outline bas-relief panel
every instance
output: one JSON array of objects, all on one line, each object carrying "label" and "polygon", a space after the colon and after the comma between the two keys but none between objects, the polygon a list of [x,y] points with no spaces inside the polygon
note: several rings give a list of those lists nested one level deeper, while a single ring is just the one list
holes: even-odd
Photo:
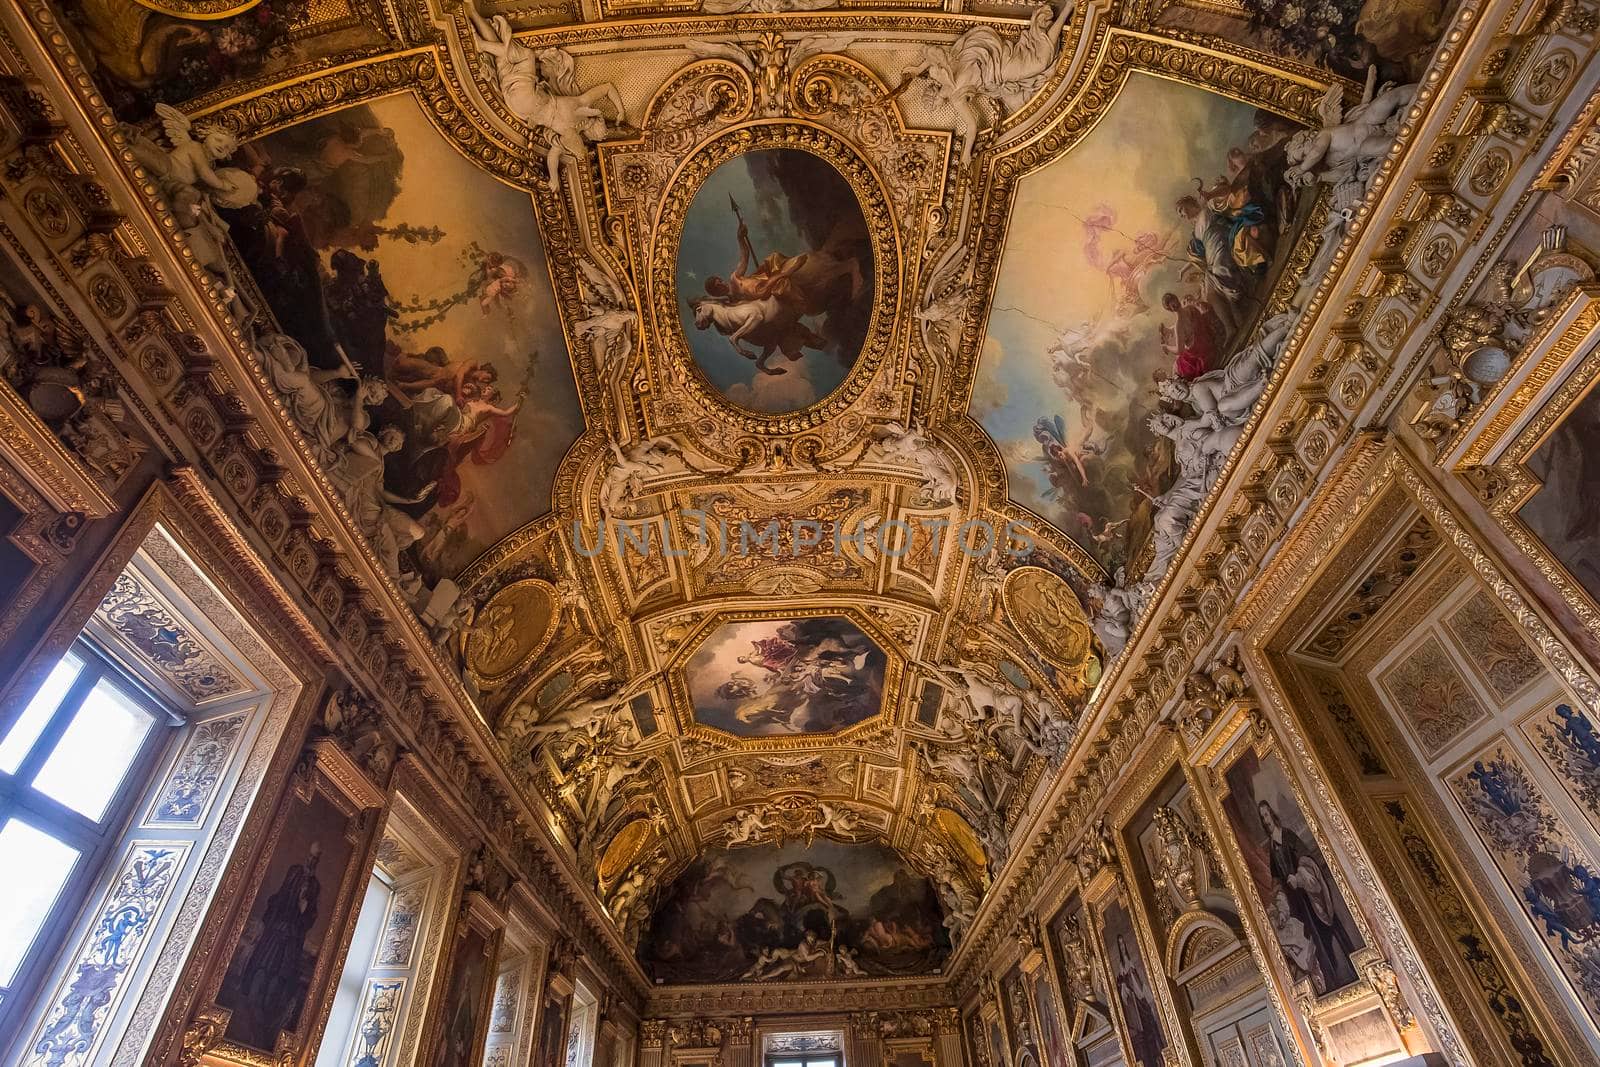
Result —
[{"label": "bas-relief panel", "polygon": [[1496,604],[1488,592],[1479,590],[1445,619],[1446,628],[1465,654],[1464,659],[1483,680],[1503,707],[1545,672],[1542,664],[1521,635],[1518,629]]},{"label": "bas-relief panel", "polygon": [[863,209],[846,179],[825,159],[794,147],[750,152],[725,162],[709,175],[689,206],[678,251],[676,274],[684,333],[695,364],[717,391],[740,407],[767,413],[803,411],[839,387],[860,355],[873,309],[874,257]]},{"label": "bas-relief panel", "polygon": [[1600,510],[1594,503],[1600,492],[1600,389],[1592,389],[1567,413],[1524,463],[1540,485],[1516,512],[1519,518],[1594,601],[1600,602]]},{"label": "bas-relief panel", "polygon": [[1019,964],[1014,964],[999,980],[1001,1007],[1005,1018],[1007,1031],[1011,1036],[1013,1046],[1019,1051],[1025,1047],[1036,1047],[1036,1036],[1033,1031],[1033,1023],[1028,1004],[1028,991],[1026,987],[1026,978]]},{"label": "bas-relief panel", "polygon": [[741,850],[712,849],[693,862],[664,892],[640,948],[641,962],[656,980],[691,982],[924,974],[937,970],[951,950],[936,892],[928,879],[913,872],[895,852],[879,844],[849,844],[820,840],[812,844],[763,845]]},{"label": "bas-relief panel", "polygon": [[1365,943],[1289,781],[1280,757],[1274,753],[1261,755],[1252,750],[1243,754],[1225,773],[1228,789],[1223,806],[1259,903],[1270,922],[1288,968],[1296,980],[1306,979],[1320,996],[1354,984],[1359,979],[1351,957]]},{"label": "bas-relief panel", "polygon": [[[1176,882],[1179,867],[1191,873],[1193,889],[1200,904],[1225,922],[1237,922],[1237,907],[1220,878],[1212,877],[1211,857],[1197,828],[1203,824],[1192,807],[1190,790],[1181,773],[1171,774],[1160,784],[1126,828],[1135,843],[1138,874],[1155,903],[1152,927],[1159,943],[1165,944],[1174,922],[1189,904]],[[1156,822],[1157,808],[1169,813],[1165,829]],[[1170,873],[1167,853],[1171,854]]]},{"label": "bas-relief panel", "polygon": [[1151,532],[1151,498],[1172,488],[1177,473],[1171,441],[1146,425],[1165,403],[1157,390],[1160,378],[1191,380],[1223,367],[1239,345],[1239,335],[1260,309],[1277,261],[1289,245],[1296,202],[1283,181],[1285,140],[1294,127],[1285,121],[1215,94],[1135,73],[1095,129],[1067,155],[1019,183],[970,410],[1004,453],[1010,495],[1076,539],[1110,570],[1126,562],[1135,576]]},{"label": "bas-relief panel", "polygon": [[1600,1021],[1600,869],[1508,745],[1498,743],[1482,751],[1471,765],[1451,776],[1449,782],[1468,819],[1558,968],[1568,978],[1592,1019]]},{"label": "bas-relief panel", "polygon": [[[336,481],[380,477],[391,505],[416,525],[397,533],[406,565],[430,583],[456,574],[484,548],[548,510],[555,468],[584,427],[531,198],[477,169],[435,131],[412,96],[400,95],[315,118],[244,146],[235,163],[255,176],[257,201],[224,212],[235,244],[280,325],[299,347],[262,345],[269,377],[292,406],[305,376],[354,391],[373,417],[370,468],[330,470]],[[301,425],[322,423],[317,411],[295,411]]]},{"label": "bas-relief panel", "polygon": [[1431,758],[1472,727],[1485,720],[1489,713],[1436,637],[1431,635],[1402,660],[1382,675],[1383,687],[1419,742],[1425,755]]}]

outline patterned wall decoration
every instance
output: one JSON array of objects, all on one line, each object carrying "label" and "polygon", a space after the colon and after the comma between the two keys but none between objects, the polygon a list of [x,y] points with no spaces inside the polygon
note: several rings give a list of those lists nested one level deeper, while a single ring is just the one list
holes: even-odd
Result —
[{"label": "patterned wall decoration", "polygon": [[1437,532],[1425,517],[1419,517],[1384,555],[1358,586],[1347,595],[1317,634],[1306,646],[1312,654],[1335,660],[1356,638],[1366,623],[1376,616],[1433,554],[1441,543]]},{"label": "patterned wall decoration", "polygon": [[1354,758],[1362,775],[1389,775],[1388,769],[1333,672],[1307,669],[1306,674],[1323,706]]},{"label": "patterned wall decoration", "polygon": [[1449,941],[1507,1041],[1525,1067],[1555,1067],[1502,962],[1498,951],[1472,912],[1458,885],[1414,820],[1406,800],[1395,798],[1382,802],[1381,809],[1394,825],[1402,850],[1429,903],[1443,925]]},{"label": "patterned wall decoration", "polygon": [[1600,1020],[1600,869],[1508,745],[1502,742],[1483,750],[1468,768],[1453,775],[1449,783],[1470,822],[1559,969],[1571,983],[1593,1019]]},{"label": "patterned wall decoration", "polygon": [[1489,713],[1437,638],[1430,636],[1382,676],[1382,685],[1405,722],[1409,725],[1426,756],[1433,757],[1471,728],[1487,718]]},{"label": "patterned wall decoration", "polygon": [[1545,672],[1542,664],[1514,625],[1497,606],[1487,591],[1479,590],[1445,620],[1446,628],[1465,653],[1464,657],[1504,707]]},{"label": "patterned wall decoration", "polygon": [[208,720],[195,725],[186,739],[175,766],[153,808],[147,825],[193,826],[203,822],[211,799],[247,719],[245,712]]},{"label": "patterned wall decoration", "polygon": [[119,875],[100,907],[97,921],[80,946],[69,982],[29,1045],[25,1067],[80,1067],[90,1062],[104,1035],[102,1028],[126,987],[126,978],[150,941],[157,919],[183,868],[190,846],[180,843],[134,846],[124,859]]},{"label": "patterned wall decoration", "polygon": [[181,692],[197,703],[248,691],[249,687],[224,665],[216,654],[202,644],[182,623],[177,615],[145,581],[130,569],[120,573],[95,613],[101,622],[126,641]]},{"label": "patterned wall decoration", "polygon": [[1600,732],[1587,712],[1568,703],[1558,703],[1524,726],[1547,764],[1583,813],[1600,830]]},{"label": "patterned wall decoration", "polygon": [[396,889],[389,903],[389,910],[376,955],[376,964],[384,966],[407,966],[410,962],[427,896],[428,882],[422,881]]}]

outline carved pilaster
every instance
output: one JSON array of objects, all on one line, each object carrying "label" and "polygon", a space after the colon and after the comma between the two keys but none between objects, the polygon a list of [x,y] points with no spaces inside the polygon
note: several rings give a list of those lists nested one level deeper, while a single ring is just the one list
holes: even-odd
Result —
[{"label": "carved pilaster", "polygon": [[855,1012],[849,1016],[845,1032],[845,1060],[854,1067],[883,1067],[883,1049],[881,1035],[881,1020],[878,1011]]}]

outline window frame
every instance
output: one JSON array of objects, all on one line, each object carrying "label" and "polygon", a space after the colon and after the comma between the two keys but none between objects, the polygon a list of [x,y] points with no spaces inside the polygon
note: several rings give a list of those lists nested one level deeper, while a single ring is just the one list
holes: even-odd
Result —
[{"label": "window frame", "polygon": [[[107,865],[121,844],[156,771],[188,720],[160,699],[88,636],[79,636],[41,675],[38,683],[0,724],[0,739],[14,727],[58,664],[74,655],[83,665],[13,773],[0,772],[0,827],[14,817],[79,852],[47,916],[24,953],[9,985],[0,986],[0,1037],[8,1037],[18,1018],[26,1016],[36,990],[72,937],[80,913],[98,887]],[[38,790],[31,784],[95,688],[104,681],[125,701],[150,715],[153,723],[98,820],[93,820]]]}]

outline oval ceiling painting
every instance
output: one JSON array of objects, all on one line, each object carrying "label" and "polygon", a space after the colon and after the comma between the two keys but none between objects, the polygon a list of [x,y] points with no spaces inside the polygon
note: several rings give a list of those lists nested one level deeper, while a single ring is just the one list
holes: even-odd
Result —
[{"label": "oval ceiling painting", "polygon": [[699,189],[685,217],[677,260],[677,281],[684,332],[692,358],[712,386],[732,403],[751,411],[778,414],[805,410],[837,389],[861,354],[871,319],[874,284],[872,245],[862,206],[844,176],[825,159],[800,149],[779,148],[750,151],[718,165]]}]

